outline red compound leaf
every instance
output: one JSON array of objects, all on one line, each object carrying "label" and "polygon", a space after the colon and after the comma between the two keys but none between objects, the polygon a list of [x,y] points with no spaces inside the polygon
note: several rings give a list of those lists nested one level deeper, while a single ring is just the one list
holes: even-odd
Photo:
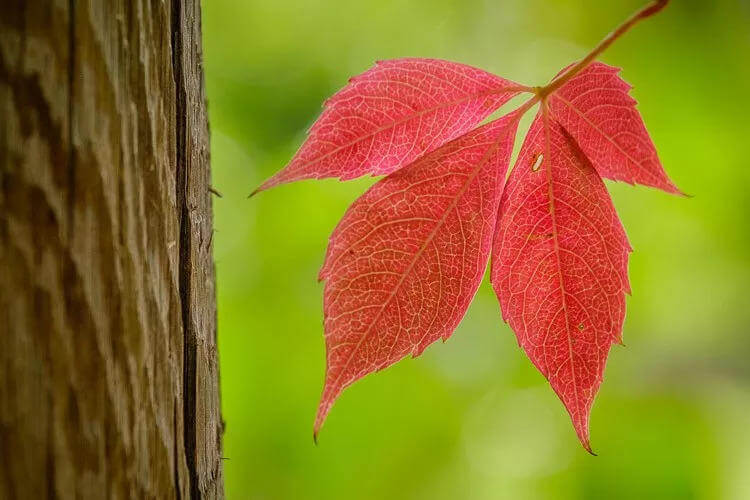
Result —
[{"label": "red compound leaf", "polygon": [[627,276],[627,258],[630,246],[602,180],[572,138],[546,114],[546,107],[531,126],[502,198],[498,225],[493,247],[491,281],[501,304],[503,316],[516,333],[519,343],[534,364],[547,379],[568,410],[581,443],[589,452],[589,412],[601,381],[611,343],[619,341],[625,312],[625,293],[630,291]]},{"label": "red compound leaf", "polygon": [[324,306],[327,365],[325,384],[315,424],[316,435],[335,400],[345,387],[366,375],[389,366],[409,354],[417,356],[431,343],[450,336],[465,313],[480,283],[486,267],[503,184],[516,129],[517,114],[489,123],[444,146],[411,165],[379,181],[350,207],[332,235],[320,278],[326,280]]},{"label": "red compound leaf", "polygon": [[[324,307],[327,360],[325,383],[314,427],[315,436],[342,390],[366,374],[385,368],[410,354],[416,356],[437,339],[448,339],[460,321],[479,286],[492,245],[491,279],[503,313],[532,362],[549,381],[567,409],[581,443],[589,452],[589,414],[600,384],[611,345],[621,339],[628,285],[627,260],[630,247],[601,177],[656,187],[671,193],[681,193],[666,175],[629,91],[616,69],[593,60],[636,23],[662,10],[669,0],[652,0],[603,39],[585,58],[562,71],[547,87],[525,87],[466,65],[431,59],[400,59],[382,62],[356,78],[326,103],[325,110],[290,163],[255,191],[300,179],[334,177],[349,179],[368,174],[389,176],[377,183],[350,207],[332,235],[320,279],[325,280]],[[519,117],[539,102],[542,110],[529,131],[505,192],[505,175]],[[513,113],[475,129],[476,125],[520,91],[535,94]]]},{"label": "red compound leaf", "polygon": [[521,90],[519,85],[476,68],[444,60],[405,58],[379,62],[365,73],[350,79],[350,83],[326,102],[324,111],[309,131],[308,138],[287,166],[261,185],[256,192],[281,184],[303,179],[337,177],[346,180],[369,174],[382,175],[392,172],[468,131]]},{"label": "red compound leaf", "polygon": [[609,179],[655,187],[670,193],[681,193],[666,174],[636,106],[636,102],[628,93],[632,87],[618,76],[620,69],[598,62],[590,65],[549,96],[549,108],[552,115],[576,141],[601,176]]}]

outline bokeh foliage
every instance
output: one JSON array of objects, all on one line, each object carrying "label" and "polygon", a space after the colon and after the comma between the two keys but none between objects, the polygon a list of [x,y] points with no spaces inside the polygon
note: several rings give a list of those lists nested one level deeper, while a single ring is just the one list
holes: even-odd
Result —
[{"label": "bokeh foliage", "polygon": [[750,499],[750,164],[748,156],[750,69],[750,3],[746,0],[676,0],[661,14],[637,27],[603,55],[602,61],[622,67],[668,172],[691,199],[676,198],[651,189],[608,183],[634,249],[629,265],[633,290],[623,334],[627,347],[614,347],[592,419],[592,444],[599,457],[591,457],[581,449],[561,404],[518,347],[511,330],[501,321],[497,302],[486,281],[453,338],[349,388],[332,411],[316,448],[312,443],[312,422],[323,380],[322,285],[315,281],[329,235],[348,205],[374,180],[306,182],[280,187],[247,201],[246,194],[289,160],[327,97],[378,59],[408,56],[436,57],[468,63],[527,84],[541,84],[585,52],[642,2],[511,0],[203,0],[204,55],[212,138],[213,184],[225,197],[215,200],[215,251],[218,272],[219,334],[223,412],[227,425],[224,447],[227,495],[231,499],[355,498],[360,499],[632,499]]}]

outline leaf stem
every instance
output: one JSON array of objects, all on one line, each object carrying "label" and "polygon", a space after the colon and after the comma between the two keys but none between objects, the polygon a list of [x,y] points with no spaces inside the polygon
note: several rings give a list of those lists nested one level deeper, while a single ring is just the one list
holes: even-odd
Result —
[{"label": "leaf stem", "polygon": [[616,40],[641,20],[651,16],[659,12],[668,4],[670,0],[654,0],[635,13],[608,35],[583,59],[558,76],[545,86],[541,87],[530,87],[521,85],[513,90],[533,93],[534,95],[510,113],[516,115],[514,120],[519,120],[530,108],[540,102],[544,105],[549,95],[559,88],[585,68],[600,54],[605,50]]},{"label": "leaf stem", "polygon": [[611,45],[616,40],[641,20],[649,17],[657,13],[667,6],[670,0],[654,0],[632,15],[624,22],[608,35],[583,59],[571,67],[548,84],[546,86],[537,88],[536,93],[543,99],[559,88],[585,68],[599,55]]},{"label": "leaf stem", "polygon": [[538,93],[531,98],[526,101],[519,107],[511,112],[516,115],[516,119],[520,120],[523,115],[532,107],[536,104],[543,99]]}]

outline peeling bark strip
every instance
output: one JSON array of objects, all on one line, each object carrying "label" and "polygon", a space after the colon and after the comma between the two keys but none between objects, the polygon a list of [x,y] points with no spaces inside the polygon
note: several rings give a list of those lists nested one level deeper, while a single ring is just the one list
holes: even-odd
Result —
[{"label": "peeling bark strip", "polygon": [[5,0],[0,17],[0,498],[222,498],[221,423],[219,403],[208,133],[201,65],[200,11],[198,0]]}]

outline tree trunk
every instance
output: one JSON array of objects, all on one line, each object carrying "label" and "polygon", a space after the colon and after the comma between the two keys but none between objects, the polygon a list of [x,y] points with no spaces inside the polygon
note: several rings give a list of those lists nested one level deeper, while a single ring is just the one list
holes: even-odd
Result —
[{"label": "tree trunk", "polygon": [[222,424],[219,404],[208,133],[202,74],[199,0],[3,0],[0,15],[0,499],[77,498],[211,498],[223,496],[221,453]]}]

